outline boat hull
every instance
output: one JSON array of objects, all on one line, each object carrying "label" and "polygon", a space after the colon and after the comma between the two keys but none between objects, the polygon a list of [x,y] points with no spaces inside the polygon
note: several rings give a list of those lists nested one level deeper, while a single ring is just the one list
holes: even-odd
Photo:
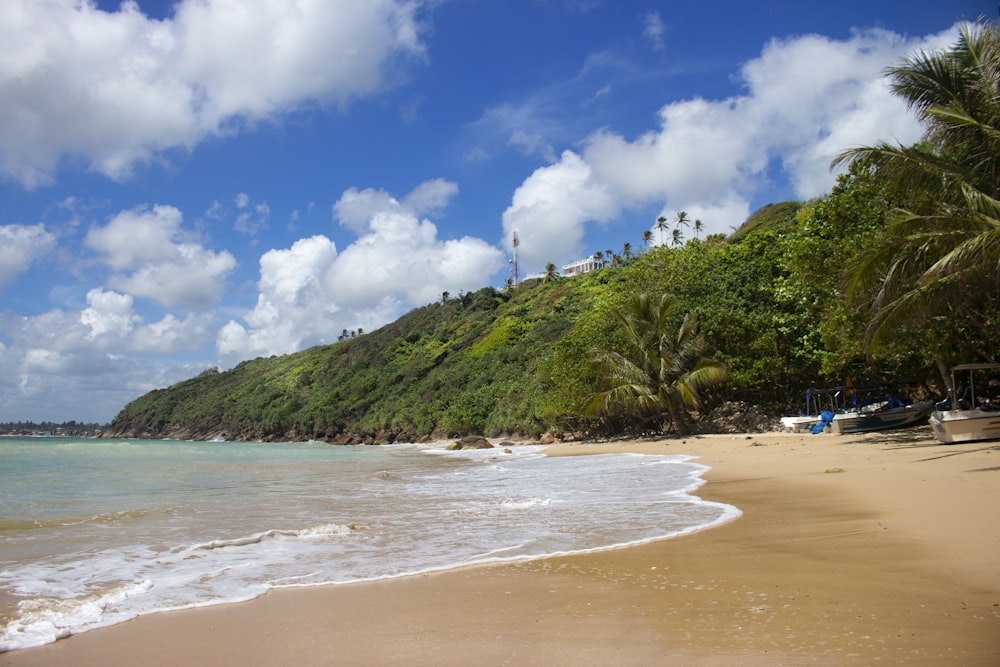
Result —
[{"label": "boat hull", "polygon": [[950,410],[942,411],[936,410],[931,413],[929,420],[934,435],[941,441],[947,443],[970,442],[1000,439],[1000,411],[988,411],[977,408],[970,410]]},{"label": "boat hull", "polygon": [[796,433],[805,432],[809,432],[820,420],[820,416],[800,416],[796,417],[782,417],[780,420],[784,429],[788,432]]},{"label": "boat hull", "polygon": [[928,401],[908,406],[867,413],[862,411],[836,414],[830,427],[833,433],[841,434],[858,433],[891,429],[904,428],[924,423],[934,408],[934,401]]}]

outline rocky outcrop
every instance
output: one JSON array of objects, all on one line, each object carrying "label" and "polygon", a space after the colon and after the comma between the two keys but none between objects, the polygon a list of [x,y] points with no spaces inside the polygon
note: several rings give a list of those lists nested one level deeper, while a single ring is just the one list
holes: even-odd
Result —
[{"label": "rocky outcrop", "polygon": [[470,435],[457,440],[446,448],[450,451],[466,450],[485,449],[490,449],[494,447],[485,437],[476,435]]},{"label": "rocky outcrop", "polygon": [[760,407],[741,401],[727,401],[702,417],[696,425],[696,432],[701,433],[757,433],[781,430],[780,420],[768,414]]}]

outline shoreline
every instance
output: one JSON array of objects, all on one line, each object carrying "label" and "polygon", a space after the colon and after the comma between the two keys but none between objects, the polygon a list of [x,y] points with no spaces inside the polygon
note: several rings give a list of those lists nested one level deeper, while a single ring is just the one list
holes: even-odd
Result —
[{"label": "shoreline", "polygon": [[1000,442],[941,445],[924,429],[848,436],[773,433],[700,436],[644,441],[547,445],[550,456],[623,452],[688,455],[710,468],[695,496],[737,506],[744,515],[722,525],[678,537],[610,550],[511,563],[481,565],[391,580],[300,589],[278,589],[249,602],[150,615],[39,647],[0,654],[0,665],[87,665],[350,664],[626,664],[869,664],[875,662],[918,664],[997,664],[1000,660],[1000,491]]}]

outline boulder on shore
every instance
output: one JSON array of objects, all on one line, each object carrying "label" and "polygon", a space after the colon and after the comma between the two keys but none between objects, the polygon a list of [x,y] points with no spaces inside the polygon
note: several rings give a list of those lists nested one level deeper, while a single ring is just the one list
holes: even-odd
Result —
[{"label": "boulder on shore", "polygon": [[484,436],[469,435],[457,440],[447,447],[447,451],[454,451],[472,449],[488,449],[494,447]]}]

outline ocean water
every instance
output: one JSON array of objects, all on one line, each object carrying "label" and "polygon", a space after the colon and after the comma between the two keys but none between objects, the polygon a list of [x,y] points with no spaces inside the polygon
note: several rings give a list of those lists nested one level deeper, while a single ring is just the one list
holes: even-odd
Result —
[{"label": "ocean water", "polygon": [[158,611],[247,600],[274,588],[364,581],[453,568],[469,564],[599,550],[679,535],[727,521],[740,514],[735,507],[701,500],[693,495],[706,468],[683,457],[622,454],[546,458],[538,446],[450,453],[431,445],[337,447],[321,443],[250,443],[42,438],[0,438],[0,652],[45,644],[62,637]]}]

